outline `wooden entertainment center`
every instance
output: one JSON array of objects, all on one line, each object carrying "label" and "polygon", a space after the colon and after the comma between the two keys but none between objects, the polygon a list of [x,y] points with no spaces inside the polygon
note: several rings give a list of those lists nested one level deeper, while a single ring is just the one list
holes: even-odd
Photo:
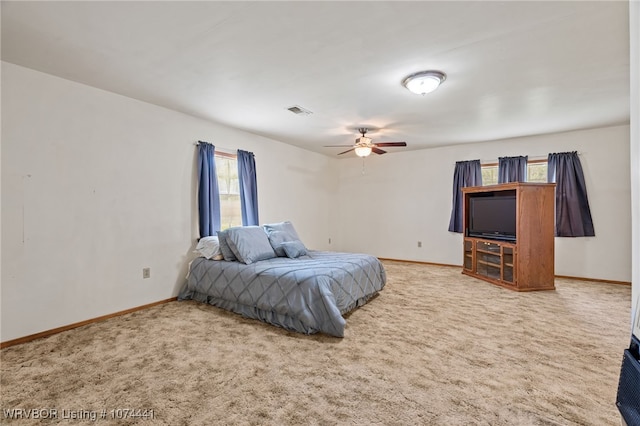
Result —
[{"label": "wooden entertainment center", "polygon": [[[463,273],[512,290],[521,291],[554,290],[554,274],[555,184],[546,184],[516,182],[489,186],[462,188],[463,196],[464,251],[463,264]],[[473,197],[502,197],[515,197],[515,241],[503,240],[490,236],[469,236],[469,230],[473,212],[470,206]]]}]

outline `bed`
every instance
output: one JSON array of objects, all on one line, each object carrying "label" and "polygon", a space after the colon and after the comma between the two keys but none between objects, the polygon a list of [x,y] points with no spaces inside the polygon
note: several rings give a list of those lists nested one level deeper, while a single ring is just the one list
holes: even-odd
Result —
[{"label": "bed", "polygon": [[[227,242],[236,256],[236,260],[225,260],[221,255],[201,256],[192,261],[186,283],[178,295],[178,300],[193,300],[213,305],[239,314],[290,330],[306,334],[322,333],[343,338],[346,322],[343,315],[365,304],[382,290],[386,283],[386,274],[383,266],[377,258],[371,255],[307,250],[299,241],[289,222],[260,227],[243,227],[242,233],[248,233],[247,228],[259,228],[266,237],[273,255],[263,246],[264,255],[255,256],[256,237],[243,242],[228,234],[218,234],[221,249]],[[289,224],[289,235],[283,235],[278,231],[270,232],[269,226],[277,227]],[[275,250],[291,246],[298,248],[289,256],[289,250]],[[259,240],[263,239],[256,230],[251,231]]]}]

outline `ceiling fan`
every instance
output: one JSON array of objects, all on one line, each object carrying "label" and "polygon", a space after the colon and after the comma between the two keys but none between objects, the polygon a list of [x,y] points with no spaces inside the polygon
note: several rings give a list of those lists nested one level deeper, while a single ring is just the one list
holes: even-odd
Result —
[{"label": "ceiling fan", "polygon": [[369,155],[373,152],[377,154],[383,154],[388,152],[379,148],[382,147],[403,147],[407,146],[406,142],[385,142],[373,143],[371,138],[365,136],[368,130],[367,128],[359,128],[358,131],[362,136],[356,139],[356,143],[353,145],[336,145],[324,146],[327,147],[351,147],[351,148],[337,155],[341,155],[353,151],[360,157],[365,157]]}]

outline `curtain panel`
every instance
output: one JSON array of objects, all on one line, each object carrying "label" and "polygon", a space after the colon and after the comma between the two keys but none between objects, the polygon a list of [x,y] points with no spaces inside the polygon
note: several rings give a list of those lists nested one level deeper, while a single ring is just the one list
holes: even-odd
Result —
[{"label": "curtain panel", "polygon": [[525,182],[527,175],[527,168],[528,156],[515,156],[513,157],[499,157],[498,170],[498,183],[521,182]]},{"label": "curtain panel", "polygon": [[258,208],[257,183],[257,177],[254,153],[245,151],[239,150],[237,152],[238,172],[240,192],[242,222],[244,226],[259,225]]},{"label": "curtain panel", "polygon": [[586,185],[582,168],[578,153],[574,152],[556,153],[548,154],[548,182],[556,184],[555,192],[556,218],[556,226],[555,235],[559,237],[576,237],[595,236],[594,228],[587,195]]},{"label": "curtain panel", "polygon": [[200,237],[213,236],[220,228],[220,209],[219,192],[215,160],[215,146],[207,142],[199,141],[198,144],[198,201],[199,227]]},{"label": "curtain panel", "polygon": [[463,161],[456,162],[453,181],[453,195],[451,217],[448,231],[460,233],[463,232],[462,211],[463,198],[461,188],[465,187],[482,185],[482,176],[480,159],[477,160]]}]

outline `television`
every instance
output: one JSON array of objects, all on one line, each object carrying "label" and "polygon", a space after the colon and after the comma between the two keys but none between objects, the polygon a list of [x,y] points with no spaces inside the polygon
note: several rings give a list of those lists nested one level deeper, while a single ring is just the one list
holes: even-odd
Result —
[{"label": "television", "polygon": [[499,194],[479,195],[469,197],[468,223],[467,236],[474,237],[507,241],[516,241],[516,196],[511,194]]}]

